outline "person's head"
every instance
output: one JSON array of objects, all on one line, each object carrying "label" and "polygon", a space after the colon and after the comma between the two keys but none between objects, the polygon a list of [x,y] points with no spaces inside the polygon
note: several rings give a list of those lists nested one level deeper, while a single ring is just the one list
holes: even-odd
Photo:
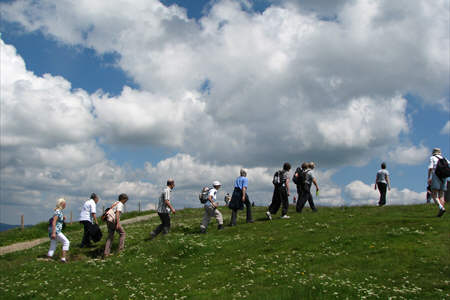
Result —
[{"label": "person's head", "polygon": [[283,164],[283,169],[284,171],[288,171],[292,168],[291,167],[290,163],[286,162]]},{"label": "person's head", "polygon": [[170,178],[167,180],[167,186],[172,189],[176,186],[175,185],[174,179]]},{"label": "person's head", "polygon": [[61,210],[65,208],[66,206],[66,202],[64,198],[59,198],[56,203],[56,205],[55,210],[59,209]]},{"label": "person's head", "polygon": [[304,170],[306,170],[308,167],[308,163],[304,162],[301,164],[301,168]]},{"label": "person's head", "polygon": [[220,189],[221,185],[222,184],[218,181],[213,181],[213,186],[216,190]]},{"label": "person's head", "polygon": [[386,163],[384,162],[381,163],[381,168],[384,169],[386,169]]},{"label": "person's head", "polygon": [[434,148],[432,152],[432,155],[440,155],[441,153],[441,152],[440,148]]},{"label": "person's head", "polygon": [[90,199],[94,200],[96,204],[97,202],[98,204],[99,199],[97,195],[94,193],[92,193],[90,197]]},{"label": "person's head", "polygon": [[247,176],[247,174],[246,170],[242,168],[240,171],[240,176],[245,177]]},{"label": "person's head", "polygon": [[126,203],[128,201],[128,197],[127,194],[123,193],[118,196],[118,201],[123,202],[121,203]]},{"label": "person's head", "polygon": [[308,164],[308,168],[312,170],[316,167],[315,166],[314,162],[309,162]]}]

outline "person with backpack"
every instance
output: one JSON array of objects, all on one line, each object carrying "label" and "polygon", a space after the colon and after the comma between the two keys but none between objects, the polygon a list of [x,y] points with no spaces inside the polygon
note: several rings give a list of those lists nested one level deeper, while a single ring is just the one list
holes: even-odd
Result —
[{"label": "person with backpack", "polygon": [[83,225],[84,229],[83,237],[80,246],[80,248],[88,247],[92,247],[91,240],[91,230],[93,223],[98,224],[96,213],[96,205],[99,200],[98,196],[94,193],[92,193],[90,199],[86,201],[83,205],[81,209],[79,222]]},{"label": "person with backpack", "polygon": [[383,162],[381,165],[381,169],[377,172],[376,177],[376,179],[374,188],[376,191],[378,187],[378,189],[380,194],[380,198],[378,204],[380,207],[385,205],[386,203],[386,198],[387,188],[390,192],[391,187],[390,186],[390,182],[389,173],[387,169],[386,171],[386,163]]},{"label": "person with backpack", "polygon": [[52,218],[49,221],[49,225],[48,230],[50,241],[50,247],[47,256],[50,260],[52,258],[56,249],[57,242],[62,242],[62,249],[61,262],[66,263],[66,256],[68,249],[69,251],[70,242],[67,238],[62,232],[64,224],[65,218],[62,211],[65,209],[66,205],[65,199],[61,198],[57,200],[57,201]]},{"label": "person with backpack", "polygon": [[213,181],[213,188],[209,189],[208,197],[206,202],[204,203],[204,207],[205,211],[200,227],[201,233],[206,233],[211,217],[215,217],[217,221],[218,225],[218,230],[223,230],[223,218],[221,213],[218,209],[218,204],[216,200],[217,191],[221,188],[221,183],[218,181]]},{"label": "person with backpack", "polygon": [[447,159],[443,157],[439,148],[434,148],[431,155],[428,170],[428,183],[430,186],[432,192],[431,194],[434,201],[439,207],[439,211],[437,217],[441,217],[446,211],[444,206],[445,202],[444,197],[444,193],[447,189],[447,179],[450,175],[449,163]]},{"label": "person with backpack", "polygon": [[171,195],[172,191],[175,186],[174,179],[169,178],[166,183],[166,187],[165,187],[160,195],[157,210],[158,215],[162,223],[156,227],[150,234],[150,239],[155,238],[161,231],[164,235],[168,233],[170,229],[171,224],[170,213],[171,211],[174,215],[176,212],[174,208],[171,203],[172,198]]},{"label": "person with backpack", "polygon": [[114,202],[108,211],[106,215],[106,220],[108,232],[108,237],[105,246],[104,253],[104,257],[108,257],[110,255],[110,251],[114,238],[115,231],[119,233],[119,252],[123,251],[124,247],[125,240],[126,234],[123,228],[120,223],[120,217],[124,210],[124,205],[128,200],[128,196],[125,194],[120,194],[118,197],[118,201]]},{"label": "person with backpack", "polygon": [[[293,176],[292,180],[296,185],[298,198],[296,202],[296,211],[300,213],[301,213],[306,201],[310,199],[308,198],[303,199],[302,196],[303,191],[307,192],[307,187],[306,183],[305,178],[306,173],[309,171],[308,167],[308,163],[304,162],[303,162],[300,167],[297,168]],[[315,210],[315,208],[314,204],[311,200],[309,203],[311,209]],[[305,199],[305,202],[301,201]]]},{"label": "person with backpack", "polygon": [[229,208],[232,209],[232,213],[230,222],[230,226],[235,226],[236,224],[237,214],[238,210],[243,210],[244,203],[246,207],[246,223],[253,223],[251,208],[251,203],[250,203],[247,191],[248,185],[248,181],[247,174],[246,170],[242,169],[240,171],[240,175],[235,181],[234,190],[231,199],[230,203],[228,205]]},{"label": "person with backpack", "polygon": [[316,195],[318,194],[319,188],[316,180],[313,174],[313,171],[316,165],[312,162],[302,164],[302,173],[299,174],[299,181],[301,188],[301,193],[298,200],[296,208],[297,212],[301,213],[304,206],[307,201],[313,212],[317,212],[310,189],[313,183],[316,188]]},{"label": "person with backpack", "polygon": [[289,204],[289,172],[292,166],[287,162],[283,164],[283,169],[276,172],[273,177],[274,192],[273,193],[272,201],[266,213],[267,218],[272,221],[272,215],[276,213],[282,204],[282,213],[281,218],[286,219],[291,218],[287,215]]}]

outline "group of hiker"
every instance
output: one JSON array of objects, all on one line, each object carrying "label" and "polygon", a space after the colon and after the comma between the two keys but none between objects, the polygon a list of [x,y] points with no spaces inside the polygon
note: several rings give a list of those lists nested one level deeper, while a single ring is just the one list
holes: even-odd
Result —
[{"label": "group of hiker", "polygon": [[[450,177],[449,162],[443,157],[439,148],[434,148],[428,169],[428,184],[430,188],[432,197],[439,208],[438,218],[442,216],[445,212],[443,195],[446,190],[446,177]],[[317,197],[319,193],[319,187],[313,171],[315,166],[314,162],[304,162],[296,170],[291,180],[296,186],[297,191],[296,212],[301,213],[307,201],[313,212],[317,212],[311,191],[311,186],[315,185]],[[272,182],[274,187],[271,203],[266,214],[267,219],[271,220],[281,206],[281,219],[288,219],[290,188],[290,177],[289,173],[291,166],[287,161],[280,170],[275,172]],[[234,183],[234,188],[231,198],[228,193],[225,197],[225,204],[232,210],[229,226],[236,226],[238,211],[246,207],[246,223],[253,223],[252,208],[248,193],[248,181],[246,169],[241,169],[239,174]],[[128,195],[120,194],[117,201],[112,204],[110,208],[106,209],[101,218],[107,223],[108,235],[104,251],[104,258],[109,256],[115,232],[119,233],[119,252],[124,249],[125,238],[126,234],[120,222],[120,217],[124,210],[124,205],[128,200]],[[200,233],[206,233],[212,217],[216,219],[219,231],[224,229],[223,216],[219,209],[219,205],[217,201],[217,193],[221,186],[221,182],[214,180],[211,187],[203,188],[198,198],[204,207],[204,214],[200,226]],[[98,219],[96,213],[96,205],[100,199],[94,192],[90,198],[83,204],[80,215],[80,222],[84,228],[84,232],[80,247],[92,247],[91,240],[97,241],[101,239],[101,231],[98,225]],[[49,236],[51,240],[50,247],[47,255],[50,259],[54,253],[58,241],[63,243],[61,261],[66,263],[66,254],[69,249],[70,242],[62,232],[65,218],[62,212],[66,205],[65,199],[60,198],[57,202],[53,216],[49,221]],[[159,197],[157,213],[162,223],[150,232],[149,241],[161,233],[166,234],[170,231],[171,221],[170,213],[175,215],[176,211],[172,204],[172,191],[176,185],[174,179],[169,178]],[[382,163],[381,168],[377,173],[374,187],[380,191],[379,207],[386,204],[386,192],[391,189],[389,173],[386,168],[386,163]]]}]

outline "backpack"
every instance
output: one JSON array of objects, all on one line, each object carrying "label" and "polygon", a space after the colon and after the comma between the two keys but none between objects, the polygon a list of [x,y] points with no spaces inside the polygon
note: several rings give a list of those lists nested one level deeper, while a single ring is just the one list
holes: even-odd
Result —
[{"label": "backpack", "polygon": [[441,158],[434,156],[439,159],[435,169],[435,173],[437,177],[438,177],[443,181],[446,179],[444,178],[450,177],[450,167],[449,167],[447,159],[443,157]]},{"label": "backpack", "polygon": [[276,172],[275,172],[273,176],[273,180],[272,181],[273,185],[278,186],[280,186],[282,183],[282,171],[280,170]]},{"label": "backpack", "polygon": [[[301,183],[300,180],[301,172],[302,174],[302,170],[299,166],[299,168],[297,168],[293,176],[292,181],[297,185],[299,185]],[[295,174],[298,174],[298,176],[295,176]]]},{"label": "backpack", "polygon": [[117,205],[119,201],[117,201],[110,207],[105,209],[104,213],[102,214],[101,219],[103,221],[108,221],[114,223],[115,221],[115,213],[112,209],[113,207]]},{"label": "backpack", "polygon": [[205,204],[208,200],[210,188],[208,187],[203,187],[199,195],[199,199],[201,204]]},{"label": "backpack", "polygon": [[[296,178],[294,173],[294,175],[293,180],[296,185],[302,189],[307,190],[309,190],[309,186],[307,182],[306,181],[306,175],[309,170],[307,169],[308,170],[297,169],[296,173],[299,175]],[[295,177],[296,180],[294,180]]]}]

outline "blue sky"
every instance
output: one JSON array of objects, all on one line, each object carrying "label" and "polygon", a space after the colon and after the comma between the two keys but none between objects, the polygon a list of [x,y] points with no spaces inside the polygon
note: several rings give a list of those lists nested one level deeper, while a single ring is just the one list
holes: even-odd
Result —
[{"label": "blue sky", "polygon": [[[22,213],[30,223],[44,220],[58,197],[68,198],[68,210],[76,212],[90,192],[97,192],[106,206],[122,191],[130,195],[129,209],[135,209],[139,200],[148,208],[153,204],[165,179],[173,176],[177,182],[175,207],[200,206],[194,198],[201,187],[217,179],[225,184],[222,192],[231,191],[233,181],[241,167],[249,168],[250,194],[259,206],[270,204],[271,175],[285,160],[296,166],[302,161],[315,161],[321,191],[320,205],[373,205],[378,197],[371,186],[381,161],[387,161],[394,188],[390,196],[392,204],[423,203],[428,159],[432,149],[439,146],[447,157],[450,150],[449,46],[448,16],[448,2],[439,0],[433,8],[424,1],[407,1],[404,5],[381,1],[376,4],[366,1],[199,1],[142,1],[133,6],[117,7],[100,0],[96,8],[83,1],[75,9],[65,9],[52,0],[42,1],[41,5],[27,0],[3,2],[0,29],[2,36],[2,149],[0,222],[17,224]],[[430,9],[430,14],[423,15],[423,5]]]}]

